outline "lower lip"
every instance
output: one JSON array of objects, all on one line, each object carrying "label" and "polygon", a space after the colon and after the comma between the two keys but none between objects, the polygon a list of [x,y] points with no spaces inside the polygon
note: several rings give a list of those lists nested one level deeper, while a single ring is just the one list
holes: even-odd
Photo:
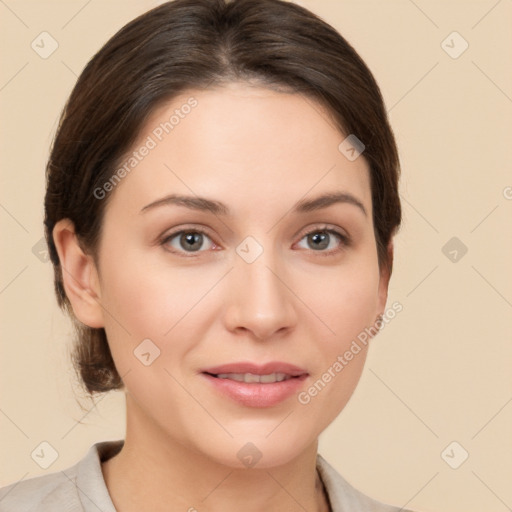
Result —
[{"label": "lower lip", "polygon": [[274,406],[282,402],[291,396],[299,392],[303,385],[303,381],[307,378],[307,374],[279,382],[271,383],[248,383],[214,377],[208,374],[204,373],[202,375],[219,391],[244,406],[261,408]]}]

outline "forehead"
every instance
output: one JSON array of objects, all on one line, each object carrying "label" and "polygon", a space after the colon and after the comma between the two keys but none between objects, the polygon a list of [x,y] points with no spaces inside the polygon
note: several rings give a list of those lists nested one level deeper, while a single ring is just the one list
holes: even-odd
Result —
[{"label": "forehead", "polygon": [[328,114],[320,104],[300,94],[283,93],[257,86],[235,83],[214,89],[186,91],[154,111],[143,127],[137,140],[122,162],[126,171],[123,178],[115,188],[113,200],[138,209],[166,194],[181,193],[215,198],[230,205],[237,213],[248,214],[263,203],[267,206],[294,203],[304,197],[330,191],[345,191],[357,196],[370,213],[371,209],[371,195],[367,161],[362,156],[351,162],[338,147],[348,134],[342,134],[334,125]]}]

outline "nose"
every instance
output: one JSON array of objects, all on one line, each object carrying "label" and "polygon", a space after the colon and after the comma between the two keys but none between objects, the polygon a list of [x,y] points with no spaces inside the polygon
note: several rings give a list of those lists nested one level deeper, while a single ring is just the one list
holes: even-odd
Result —
[{"label": "nose", "polygon": [[255,338],[262,340],[269,339],[276,335],[291,331],[296,324],[298,318],[294,296],[288,285],[285,274],[271,257],[264,257],[265,253],[256,260],[250,264],[239,258],[235,264],[235,268],[230,273],[230,289],[225,311],[224,319],[226,328],[232,332],[248,332]]}]

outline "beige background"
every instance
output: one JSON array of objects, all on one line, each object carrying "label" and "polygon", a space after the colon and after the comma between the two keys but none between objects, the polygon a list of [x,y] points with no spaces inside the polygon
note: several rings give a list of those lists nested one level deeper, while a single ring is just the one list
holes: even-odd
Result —
[{"label": "beige background", "polygon": [[[372,70],[381,86],[400,148],[403,171],[401,187],[405,221],[396,243],[396,259],[389,304],[398,299],[405,307],[374,342],[361,383],[345,411],[321,438],[321,452],[356,487],[380,500],[421,511],[498,512],[512,509],[512,320],[512,187],[510,131],[512,116],[512,0],[435,1],[413,0],[304,0],[300,2],[334,25],[356,48]],[[60,110],[84,64],[114,32],[126,22],[159,2],[151,1],[50,1],[0,0],[0,34],[4,60],[0,71],[1,153],[0,219],[3,245],[0,285],[2,320],[0,426],[0,485],[70,467],[97,441],[124,437],[124,401],[121,392],[96,398],[96,406],[82,399],[80,408],[67,352],[70,345],[70,324],[58,309],[53,295],[51,267],[37,244],[42,236],[42,206],[44,190],[44,166]],[[58,451],[58,459],[45,471],[35,463],[30,454],[45,440]],[[440,454],[454,440],[469,452],[469,458],[457,469],[450,468]],[[30,46],[42,31],[48,31],[60,46],[51,56],[43,60]],[[441,249],[454,236],[469,249],[453,263]],[[463,40],[454,35],[441,44],[455,30],[470,46],[456,60],[447,54],[462,50]],[[449,461],[457,461],[462,448],[456,447]]]}]

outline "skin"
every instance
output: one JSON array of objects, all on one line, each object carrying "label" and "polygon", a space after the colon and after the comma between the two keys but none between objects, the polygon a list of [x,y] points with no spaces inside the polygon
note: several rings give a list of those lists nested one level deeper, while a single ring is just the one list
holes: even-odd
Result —
[{"label": "skin", "polygon": [[[352,395],[362,371],[367,349],[363,349],[305,406],[294,395],[275,406],[262,408],[244,406],[214,390],[199,373],[205,367],[238,361],[284,361],[306,369],[309,374],[301,389],[306,391],[350,346],[351,342],[385,310],[389,275],[379,268],[372,218],[372,207],[368,165],[362,155],[351,163],[337,148],[345,136],[336,129],[321,106],[298,94],[287,94],[244,83],[234,83],[215,89],[187,92],[153,112],[133,149],[139,148],[155,128],[193,95],[199,103],[114,189],[106,209],[96,264],[78,245],[71,221],[62,219],[53,231],[63,269],[65,288],[77,318],[88,326],[105,328],[115,363],[125,385],[127,416],[126,441],[121,453],[101,465],[114,504],[119,512],[178,510],[218,511],[305,510],[327,511],[328,507],[315,467],[319,434],[335,419]],[[171,193],[205,197],[224,203],[232,214],[220,215],[169,204],[140,211],[149,204]],[[367,211],[345,201],[315,211],[295,213],[294,204],[334,190],[353,195]],[[200,251],[188,253],[179,236],[163,241],[172,232],[201,227],[208,231]],[[134,357],[134,349],[148,337],[162,351],[149,367]],[[318,250],[306,233],[322,231],[327,226],[350,238],[348,246],[332,234],[325,249]],[[247,236],[252,236],[264,250],[253,263],[247,263],[235,250]],[[250,441],[263,455],[254,468],[245,468],[236,453]]]}]

